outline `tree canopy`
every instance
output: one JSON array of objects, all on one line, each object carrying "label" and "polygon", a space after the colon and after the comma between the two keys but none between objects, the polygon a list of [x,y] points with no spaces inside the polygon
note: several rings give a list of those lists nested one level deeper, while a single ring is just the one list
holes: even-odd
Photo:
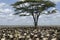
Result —
[{"label": "tree canopy", "polygon": [[[13,8],[15,8],[15,13],[16,11],[15,15],[20,15],[22,13],[27,13],[25,14],[29,13],[29,15],[32,15],[34,20],[35,26],[38,21],[38,19],[41,14],[45,14],[46,13],[42,13],[46,10],[48,14],[54,13],[55,11],[56,10],[48,11],[49,8],[54,7],[55,7],[56,4],[49,0],[25,0],[23,1],[17,1],[16,3],[12,4]],[[24,16],[24,15],[23,14],[23,16]]]}]

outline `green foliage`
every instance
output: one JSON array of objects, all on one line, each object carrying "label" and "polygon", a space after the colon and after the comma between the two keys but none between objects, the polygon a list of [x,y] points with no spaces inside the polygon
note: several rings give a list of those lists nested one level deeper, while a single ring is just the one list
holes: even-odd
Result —
[{"label": "green foliage", "polygon": [[[25,13],[31,13],[29,14],[33,16],[35,26],[37,26],[38,18],[40,14],[44,14],[42,12],[46,10],[48,11],[48,15],[49,14],[54,13],[56,11],[54,10],[51,12],[47,10],[52,7],[55,7],[55,3],[52,2],[48,0],[27,0],[23,1],[19,1],[13,4],[12,5],[14,9],[15,7],[15,13],[16,11],[15,15],[18,15],[21,13],[27,12]],[[20,15],[21,16],[27,16],[25,15]],[[33,15],[36,14],[37,16]],[[18,6],[18,7],[17,8],[17,6]],[[38,14],[39,15],[37,15],[37,14]]]},{"label": "green foliage", "polygon": [[[50,1],[38,0],[27,0],[23,1],[19,1],[11,5],[16,9],[15,11],[23,10],[21,12],[17,12],[17,14],[27,12],[28,13],[32,13],[30,14],[35,13],[41,13],[45,10],[46,10],[51,7],[55,7],[55,4],[54,3]],[[22,5],[20,4],[24,5],[26,6],[23,6],[25,7],[21,7],[17,8],[16,6]],[[25,4],[26,3],[30,5],[28,6],[27,7]],[[43,5],[42,6],[42,4],[43,4]],[[40,6],[42,7],[39,7]],[[31,9],[31,7],[32,7],[32,8]],[[34,7],[36,8],[33,8]]]}]

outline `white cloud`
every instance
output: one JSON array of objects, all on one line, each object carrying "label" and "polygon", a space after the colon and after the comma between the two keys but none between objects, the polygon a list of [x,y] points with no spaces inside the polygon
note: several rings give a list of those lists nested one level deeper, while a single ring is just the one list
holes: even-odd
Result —
[{"label": "white cloud", "polygon": [[60,2],[60,0],[52,0],[50,1],[56,2]]},{"label": "white cloud", "polygon": [[58,13],[47,15],[41,15],[41,18],[40,16],[38,24],[41,25],[60,25],[60,21],[59,23],[60,19],[60,13],[59,15],[60,12],[56,12]]},{"label": "white cloud", "polygon": [[[6,25],[4,24],[8,25],[12,24],[10,25],[14,24],[24,24],[22,23],[26,24],[25,21],[27,22],[28,21],[24,19],[27,17],[23,17],[15,16],[13,15],[14,11],[12,10],[8,4],[4,3],[0,3],[1,4],[0,7],[0,26],[1,24]],[[8,6],[7,7],[7,5],[8,5]],[[20,21],[22,22],[19,22]],[[16,22],[17,23],[15,23],[15,22]]]},{"label": "white cloud", "polygon": [[[11,24],[16,25],[33,25],[33,20],[32,16],[27,16],[25,17],[26,16],[22,17],[11,15],[14,13],[12,9],[8,8],[10,7],[8,4],[4,3],[2,3],[2,5],[5,5],[3,6],[2,7],[0,2],[0,9],[1,7],[0,12],[0,25],[3,25],[1,24],[6,25],[13,25]],[[41,15],[39,19],[39,25],[52,25],[57,24],[55,25],[60,25],[60,13],[59,15],[60,12],[59,12],[55,14],[45,15]],[[7,5],[8,5],[8,6],[7,7]]]},{"label": "white cloud", "polygon": [[0,15],[0,17],[5,17],[7,15]]},{"label": "white cloud", "polygon": [[17,0],[20,1],[26,1],[24,0]]},{"label": "white cloud", "polygon": [[8,4],[4,3],[0,3],[0,17],[2,19],[1,17],[8,18],[6,19],[11,18],[9,19],[13,18],[13,15],[12,15],[14,12]]},{"label": "white cloud", "polygon": [[12,9],[6,8],[8,9],[0,9],[0,13],[9,13],[13,12]]},{"label": "white cloud", "polygon": [[1,7],[5,6],[5,3],[1,3],[0,6]]},{"label": "white cloud", "polygon": [[0,15],[7,15],[13,13],[13,10],[8,4],[4,3],[0,3]]},{"label": "white cloud", "polygon": [[9,13],[13,11],[10,9],[4,9],[5,14],[6,13]]},{"label": "white cloud", "polygon": [[3,8],[8,8],[10,6],[8,4],[1,2],[0,5],[0,9]]}]

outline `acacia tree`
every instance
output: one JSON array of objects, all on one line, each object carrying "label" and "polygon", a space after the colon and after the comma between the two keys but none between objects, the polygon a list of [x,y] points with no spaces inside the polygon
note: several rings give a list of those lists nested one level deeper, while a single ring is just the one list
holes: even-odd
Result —
[{"label": "acacia tree", "polygon": [[[34,20],[34,24],[36,28],[38,24],[38,19],[41,14],[46,14],[44,11],[47,11],[47,15],[48,14],[54,13],[55,11],[56,10],[52,10],[52,11],[47,9],[55,7],[55,3],[52,2],[48,0],[25,0],[23,1],[19,1],[13,4],[12,5],[14,9],[15,7],[15,11],[16,13],[14,15],[27,16],[32,15],[32,16]],[[27,13],[23,15],[20,14],[23,13]],[[28,14],[30,15],[25,15]]]}]

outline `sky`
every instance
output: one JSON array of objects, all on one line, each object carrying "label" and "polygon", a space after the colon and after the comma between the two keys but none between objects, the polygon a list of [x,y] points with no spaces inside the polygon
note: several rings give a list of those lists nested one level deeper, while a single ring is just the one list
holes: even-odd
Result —
[{"label": "sky", "polygon": [[[16,15],[12,15],[14,12],[14,10],[11,5],[12,4],[14,3],[19,0],[0,0],[0,25],[33,25],[33,20],[32,16],[28,16],[20,17]],[[40,16],[38,21],[38,25],[60,25],[60,11],[59,13],[60,9],[60,0],[54,0],[53,1],[56,5],[56,9],[58,9],[57,13],[48,15],[44,15],[44,14]],[[51,1],[52,1],[52,0],[51,0]]]}]

